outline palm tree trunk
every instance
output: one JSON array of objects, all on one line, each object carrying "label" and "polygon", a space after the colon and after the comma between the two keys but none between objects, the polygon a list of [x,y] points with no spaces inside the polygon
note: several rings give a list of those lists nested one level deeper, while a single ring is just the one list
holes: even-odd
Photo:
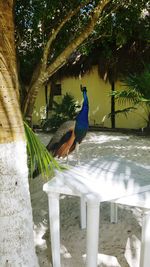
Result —
[{"label": "palm tree trunk", "polygon": [[12,267],[24,266],[25,267],[39,267],[34,247],[32,215],[31,205],[28,182],[28,178],[27,157],[23,123],[20,110],[18,89],[19,83],[16,68],[16,60],[14,36],[13,11],[13,0],[7,0],[3,1],[0,1],[0,35],[4,42],[0,42],[0,79],[1,83],[0,94],[0,189],[0,266],[3,267],[7,266]]}]

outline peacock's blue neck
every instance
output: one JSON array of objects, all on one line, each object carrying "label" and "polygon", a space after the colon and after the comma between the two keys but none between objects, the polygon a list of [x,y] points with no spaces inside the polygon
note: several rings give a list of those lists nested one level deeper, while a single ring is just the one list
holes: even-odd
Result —
[{"label": "peacock's blue neck", "polygon": [[88,128],[88,114],[89,108],[88,99],[86,91],[83,91],[83,100],[84,98],[81,111],[79,113],[76,118],[76,127],[80,128],[84,127],[82,128]]},{"label": "peacock's blue neck", "polygon": [[85,91],[83,91],[83,96],[84,102],[83,100],[83,105],[87,105],[88,106],[89,105],[88,102],[87,92]]}]

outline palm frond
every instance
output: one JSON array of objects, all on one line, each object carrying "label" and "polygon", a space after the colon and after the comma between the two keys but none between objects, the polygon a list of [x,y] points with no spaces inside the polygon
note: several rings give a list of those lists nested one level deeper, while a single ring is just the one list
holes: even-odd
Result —
[{"label": "palm frond", "polygon": [[29,158],[28,160],[29,164],[30,175],[32,176],[33,170],[34,172],[35,166],[38,168],[40,174],[41,173],[45,178],[49,177],[52,177],[55,168],[61,170],[65,168],[59,164],[48,151],[44,145],[32,130],[25,121],[24,123],[24,126],[27,143],[27,150]]},{"label": "palm frond", "polygon": [[[137,109],[134,107],[127,107],[129,108],[119,109],[121,110],[117,110],[113,113],[116,115],[120,115],[121,114],[125,115],[126,119],[128,114],[130,114],[128,113],[133,111]],[[112,115],[112,113],[109,113],[107,116],[109,119]]]},{"label": "palm frond", "polygon": [[135,105],[141,102],[142,97],[140,93],[139,93],[134,89],[127,89],[129,90],[115,91],[111,94],[114,95],[116,100],[120,103],[122,104],[126,104],[127,102],[131,104]]},{"label": "palm frond", "polygon": [[138,74],[131,74],[123,80],[122,79],[122,83],[132,91],[132,90],[137,92],[143,99],[145,99],[149,100],[150,98],[150,65],[146,65],[142,73]]}]

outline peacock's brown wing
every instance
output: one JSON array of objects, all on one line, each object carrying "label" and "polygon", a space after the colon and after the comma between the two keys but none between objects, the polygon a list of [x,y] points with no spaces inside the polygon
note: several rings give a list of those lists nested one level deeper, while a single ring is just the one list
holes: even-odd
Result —
[{"label": "peacock's brown wing", "polygon": [[[47,146],[48,151],[52,153],[55,156],[60,156],[58,157],[64,156],[62,157],[66,156],[66,153],[68,154],[68,148],[70,151],[70,148],[74,141],[75,136],[74,135],[75,121],[68,121],[64,123],[63,123],[56,132],[52,138]],[[67,152],[65,152],[66,150]]]}]

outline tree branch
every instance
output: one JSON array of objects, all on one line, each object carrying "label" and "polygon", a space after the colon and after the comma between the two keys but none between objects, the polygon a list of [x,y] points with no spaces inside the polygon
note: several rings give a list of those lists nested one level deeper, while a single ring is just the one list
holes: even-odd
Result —
[{"label": "tree branch", "polygon": [[46,44],[45,48],[44,49],[42,63],[42,70],[45,70],[47,65],[48,57],[51,46],[53,42],[56,38],[58,34],[62,28],[72,17],[78,13],[80,9],[84,7],[84,6],[90,2],[90,0],[87,0],[83,3],[82,3],[76,7],[76,9],[70,11],[68,14],[58,26],[56,29],[53,29],[50,35],[50,37]]},{"label": "tree branch", "polygon": [[91,16],[91,17],[90,21],[86,27],[79,36],[74,39],[66,48],[56,59],[47,69],[46,72],[47,79],[51,76],[61,67],[66,63],[66,61],[72,52],[76,50],[76,49],[84,40],[88,38],[94,28],[95,25],[98,20],[101,13],[104,8],[110,1],[111,0],[101,0],[103,1],[99,1],[98,5],[94,8],[93,13]]},{"label": "tree branch", "polygon": [[[35,101],[39,90],[44,83],[61,67],[65,64],[68,58],[80,45],[85,39],[87,39],[93,30],[97,21],[98,21],[100,15],[104,8],[110,1],[111,0],[101,0],[93,10],[89,22],[82,32],[81,32],[79,36],[74,39],[55,60],[55,61],[48,66],[46,70],[45,68],[47,63],[47,59],[49,51],[49,50],[53,41],[64,24],[62,24],[66,22],[64,20],[61,25],[57,27],[57,33],[50,38],[48,43],[45,49],[44,54],[43,62],[41,62],[42,66],[41,64],[39,71],[39,76],[31,82],[23,107],[23,113],[27,116],[32,116]],[[70,18],[72,17],[70,14]]]}]

